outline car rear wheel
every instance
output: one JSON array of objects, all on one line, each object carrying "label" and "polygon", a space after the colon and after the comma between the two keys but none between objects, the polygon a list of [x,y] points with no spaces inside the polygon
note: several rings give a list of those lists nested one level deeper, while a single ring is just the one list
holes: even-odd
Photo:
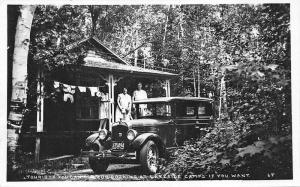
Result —
[{"label": "car rear wheel", "polygon": [[89,164],[91,168],[95,174],[99,174],[104,173],[107,169],[109,165],[109,162],[105,160],[103,160],[96,158],[89,158]]},{"label": "car rear wheel", "polygon": [[159,159],[158,149],[156,145],[153,141],[150,140],[143,146],[140,152],[140,161],[142,166],[146,173],[154,174],[157,172],[158,168],[158,157]]}]

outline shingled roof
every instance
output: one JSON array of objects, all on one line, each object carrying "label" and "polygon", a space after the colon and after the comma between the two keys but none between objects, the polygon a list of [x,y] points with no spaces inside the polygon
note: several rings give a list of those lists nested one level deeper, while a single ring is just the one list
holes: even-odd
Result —
[{"label": "shingled roof", "polygon": [[95,37],[91,37],[91,38],[84,39],[69,45],[66,47],[68,51],[71,51],[77,48],[82,47],[87,44],[93,46],[93,50],[95,51],[95,54],[87,54],[87,55],[84,59],[85,63],[82,66],[90,68],[96,68],[110,72],[116,72],[135,75],[152,77],[169,78],[173,78],[178,75],[177,74],[161,71],[152,69],[148,69],[140,67],[134,66],[127,62],[103,44]]},{"label": "shingled roof", "polygon": [[118,63],[129,65],[131,64],[127,62],[111,50],[107,47],[101,42],[99,40],[97,37],[93,36],[93,37],[88,38],[78,41],[66,46],[67,51],[71,51],[77,48],[79,48],[86,44],[90,44],[90,45],[94,46],[94,49],[96,53],[98,52],[102,54],[102,55],[104,54],[111,57]]}]

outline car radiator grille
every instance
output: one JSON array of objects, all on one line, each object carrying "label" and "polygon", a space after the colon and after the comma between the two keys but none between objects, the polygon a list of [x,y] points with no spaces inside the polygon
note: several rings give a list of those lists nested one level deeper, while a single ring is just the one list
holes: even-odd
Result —
[{"label": "car radiator grille", "polygon": [[116,125],[118,126],[114,126],[112,129],[112,141],[122,141],[127,140],[127,135],[128,127],[124,125]]}]

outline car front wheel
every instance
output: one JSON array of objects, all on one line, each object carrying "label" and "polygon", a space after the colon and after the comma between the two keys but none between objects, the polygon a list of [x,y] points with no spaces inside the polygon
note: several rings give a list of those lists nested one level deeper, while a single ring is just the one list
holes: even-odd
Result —
[{"label": "car front wheel", "polygon": [[143,146],[140,152],[140,161],[142,166],[146,173],[154,174],[157,172],[158,168],[158,157],[159,159],[158,149],[156,145],[153,141],[150,140]]},{"label": "car front wheel", "polygon": [[105,160],[101,160],[97,158],[89,158],[89,164],[91,168],[95,174],[99,174],[104,173],[107,169],[109,165],[109,162]]}]

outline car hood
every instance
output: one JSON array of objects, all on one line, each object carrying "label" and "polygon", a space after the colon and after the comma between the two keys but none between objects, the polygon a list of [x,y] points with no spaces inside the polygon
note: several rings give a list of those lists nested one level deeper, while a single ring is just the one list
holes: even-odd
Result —
[{"label": "car hood", "polygon": [[133,119],[135,120],[126,121],[126,122],[129,127],[144,126],[154,126],[167,124],[172,121],[169,119]]}]

